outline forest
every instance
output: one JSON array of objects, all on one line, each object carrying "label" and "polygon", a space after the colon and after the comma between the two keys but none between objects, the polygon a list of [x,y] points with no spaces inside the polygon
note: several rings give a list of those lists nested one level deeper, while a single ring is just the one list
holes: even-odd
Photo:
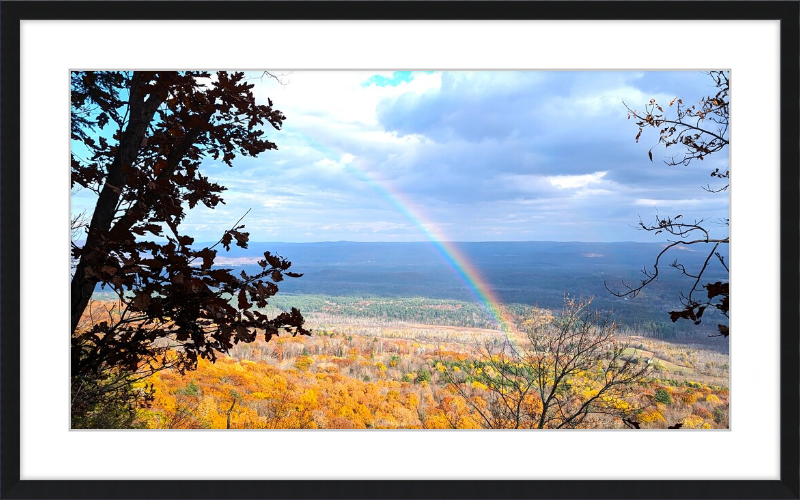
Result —
[{"label": "forest", "polygon": [[[202,359],[195,371],[162,370],[134,383],[132,390],[145,396],[134,410],[121,404],[113,413],[106,407],[90,414],[83,424],[90,427],[123,425],[135,428],[261,428],[311,429],[316,428],[536,428],[535,416],[541,416],[541,398],[534,394],[519,398],[533,408],[519,419],[486,419],[486,410],[499,399],[485,372],[503,373],[489,353],[501,353],[507,336],[490,325],[485,313],[473,304],[437,299],[368,299],[352,297],[289,296],[284,299],[304,309],[311,336],[286,337],[237,345],[214,363]],[[632,330],[617,333],[623,354],[648,369],[628,393],[614,395],[611,401],[623,411],[600,409],[573,427],[586,428],[627,428],[626,420],[644,428],[692,428],[715,429],[728,428],[728,354],[706,346],[671,343],[634,334]],[[579,401],[591,397],[598,387],[597,372],[580,370],[572,373],[560,391]],[[553,317],[549,311],[519,307],[518,317]],[[103,311],[95,322],[117,309],[111,301],[93,304],[92,311]],[[592,361],[602,364],[604,356]]]}]

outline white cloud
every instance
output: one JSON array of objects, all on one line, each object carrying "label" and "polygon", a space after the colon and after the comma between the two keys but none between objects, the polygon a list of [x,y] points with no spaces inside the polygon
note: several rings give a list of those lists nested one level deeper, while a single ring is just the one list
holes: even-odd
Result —
[{"label": "white cloud", "polygon": [[263,101],[268,97],[272,99],[275,107],[285,112],[287,116],[286,126],[300,126],[307,120],[321,119],[334,126],[351,123],[377,125],[376,107],[381,99],[409,93],[420,94],[439,87],[441,83],[440,74],[416,74],[413,80],[394,86],[362,86],[363,83],[377,72],[371,71],[299,71],[287,74],[284,86],[271,79],[256,81],[255,93],[257,98]]},{"label": "white cloud", "polygon": [[600,183],[602,179],[607,173],[606,171],[602,171],[591,174],[579,175],[547,176],[546,178],[552,185],[562,189],[571,188],[580,188],[592,184]]},{"label": "white cloud", "polygon": [[661,207],[674,206],[691,207],[700,205],[708,202],[698,199],[653,199],[641,198],[635,200],[634,204],[641,206]]},{"label": "white cloud", "polygon": [[326,167],[335,166],[339,163],[335,161],[328,158],[324,158],[324,159],[318,161],[313,164],[316,166],[322,167]]},{"label": "white cloud", "polygon": [[[323,237],[327,240],[365,239],[424,240],[423,230],[407,215],[410,206],[428,225],[425,230],[444,233],[451,239],[631,239],[630,225],[637,219],[636,207],[706,211],[710,217],[725,217],[729,208],[723,195],[706,201],[699,186],[707,181],[709,162],[696,168],[677,170],[647,162],[647,145],[635,144],[636,126],[627,119],[622,100],[634,107],[653,99],[672,99],[662,89],[701,95],[709,89],[706,81],[686,73],[576,72],[525,72],[415,73],[409,82],[392,72],[296,71],[285,77],[285,86],[270,79],[256,80],[256,98],[263,103],[268,96],[287,117],[282,131],[267,130],[268,137],[279,147],[254,159],[239,157],[233,170],[208,164],[206,174],[232,190],[223,193],[231,217],[253,207],[248,226],[255,242],[261,233],[287,241]],[[388,85],[363,85],[375,73],[394,80]],[[396,193],[398,201],[387,199],[387,193]]]}]

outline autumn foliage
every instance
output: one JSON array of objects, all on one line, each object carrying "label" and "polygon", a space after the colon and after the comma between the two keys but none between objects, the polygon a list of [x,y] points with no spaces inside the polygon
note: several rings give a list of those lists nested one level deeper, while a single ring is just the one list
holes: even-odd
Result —
[{"label": "autumn foliage", "polygon": [[[239,345],[214,364],[201,359],[196,372],[162,371],[147,380],[155,389],[155,400],[141,415],[143,425],[154,428],[227,428],[230,408],[230,428],[378,429],[382,428],[471,429],[509,427],[536,428],[538,418],[522,418],[522,426],[511,420],[501,421],[497,391],[485,383],[498,376],[483,355],[483,345],[465,331],[462,338],[453,337],[451,331],[442,329],[437,339],[434,328],[424,330],[427,340],[420,340],[420,329],[406,328],[406,338],[384,335],[345,324],[317,329],[312,337],[282,337],[267,343],[260,341]],[[623,418],[635,422],[642,428],[662,428],[680,424],[687,428],[727,428],[728,391],[723,387],[675,375],[673,364],[664,360],[662,365],[653,366],[648,376],[627,386],[626,392],[602,401],[601,411],[576,421],[575,428],[626,428]],[[597,395],[597,375],[593,370],[570,375],[569,404],[590,400]],[[542,398],[532,390],[521,399],[521,414],[539,417],[543,410]],[[664,348],[662,355],[675,361],[686,352],[647,340],[649,349]],[[673,402],[661,403],[656,397],[665,391]],[[483,415],[494,412],[499,417],[489,425]],[[654,351],[639,350],[642,359],[648,359]],[[559,420],[549,420],[545,427],[558,427]],[[700,358],[688,361],[701,366]],[[459,388],[452,380],[462,382]]]}]

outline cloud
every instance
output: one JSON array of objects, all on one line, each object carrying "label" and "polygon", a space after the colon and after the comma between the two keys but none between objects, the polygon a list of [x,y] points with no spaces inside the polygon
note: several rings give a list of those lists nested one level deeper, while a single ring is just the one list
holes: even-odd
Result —
[{"label": "cloud", "polygon": [[602,178],[607,174],[606,170],[602,172],[596,172],[592,174],[580,175],[574,175],[552,176],[546,178],[553,185],[562,189],[571,188],[578,188],[587,186],[591,184],[601,183]]},{"label": "cloud", "polygon": [[214,228],[252,207],[247,223],[254,237],[298,241],[362,239],[417,240],[426,237],[408,214],[417,213],[450,239],[630,240],[643,237],[630,229],[643,209],[684,209],[705,217],[727,217],[727,194],[711,195],[703,190],[714,167],[727,168],[727,151],[686,167],[669,167],[662,162],[668,150],[654,148],[654,162],[648,160],[647,151],[658,142],[651,130],[635,143],[637,128],[628,118],[623,101],[636,108],[654,98],[667,101],[676,95],[699,97],[709,92],[707,77],[697,72],[415,72],[401,71],[367,72],[297,72],[287,75],[284,86],[270,79],[256,80],[255,95],[263,102],[268,96],[287,117],[282,131],[266,130],[279,149],[254,158],[237,158],[233,169],[209,161],[203,173],[231,189],[223,194],[227,203],[214,217],[205,212],[190,219]]},{"label": "cloud", "polygon": [[694,199],[638,199],[633,203],[636,205],[657,207],[672,206],[683,206],[692,207],[704,203],[704,200]]}]

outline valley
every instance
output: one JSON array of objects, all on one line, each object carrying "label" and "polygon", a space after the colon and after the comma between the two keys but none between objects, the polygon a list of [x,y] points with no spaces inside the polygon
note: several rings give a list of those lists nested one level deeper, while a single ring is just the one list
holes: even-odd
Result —
[{"label": "valley", "polygon": [[[484,428],[488,426],[479,409],[490,404],[493,394],[478,374],[494,348],[505,344],[506,334],[496,329],[452,324],[460,322],[439,320],[440,324],[401,321],[389,315],[365,315],[364,310],[377,310],[390,304],[397,310],[464,312],[461,323],[471,323],[474,319],[466,304],[450,300],[424,299],[366,300],[352,297],[288,296],[284,300],[301,304],[319,303],[321,307],[305,312],[312,336],[276,337],[270,341],[240,344],[214,363],[201,361],[197,370],[183,374],[166,369],[147,380],[156,389],[154,402],[144,413],[143,421],[152,428]],[[625,404],[637,405],[637,422],[644,428],[664,428],[678,424],[686,428],[727,428],[729,361],[725,351],[656,340],[638,335],[620,334],[617,339],[624,348],[624,355],[643,365],[649,362],[649,372],[625,399]],[[626,428],[620,417],[600,416],[587,422],[587,428]],[[464,374],[460,382],[464,389],[456,390],[453,382]],[[524,419],[520,428],[532,427],[533,422]],[[349,307],[355,314],[340,313]]]},{"label": "valley", "polygon": [[[728,429],[729,377],[728,339],[714,336],[716,316],[707,314],[702,325],[671,321],[667,312],[677,304],[685,280],[668,269],[637,298],[616,298],[605,288],[609,283],[635,280],[640,266],[660,250],[658,245],[622,243],[499,242],[457,244],[462,264],[446,259],[427,243],[335,243],[309,244],[256,244],[220,255],[215,266],[252,274],[257,271],[256,252],[269,248],[292,261],[291,270],[303,275],[278,282],[280,291],[256,311],[270,318],[299,309],[312,335],[281,336],[234,344],[214,362],[200,358],[196,370],[182,372],[166,368],[138,381],[136,387],[147,401],[137,414],[135,426],[153,428],[386,428],[676,428]],[[111,324],[120,319],[115,295],[101,288],[90,311],[106,311]],[[103,314],[85,320],[102,324]],[[684,254],[684,262],[692,263],[693,254]],[[170,352],[180,354],[179,341]]]}]

